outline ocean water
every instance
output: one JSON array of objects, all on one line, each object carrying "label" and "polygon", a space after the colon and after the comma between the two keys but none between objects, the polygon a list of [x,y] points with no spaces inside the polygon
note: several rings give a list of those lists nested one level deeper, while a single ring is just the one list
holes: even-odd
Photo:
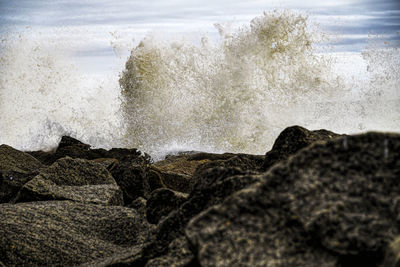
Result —
[{"label": "ocean water", "polygon": [[290,10],[266,12],[255,18],[248,25],[232,28],[216,24],[219,34],[219,39],[200,34],[195,41],[183,38],[162,38],[156,34],[149,34],[136,45],[119,69],[98,75],[85,74],[81,66],[72,64],[62,47],[43,45],[44,40],[29,38],[23,35],[13,34],[3,36],[0,53],[0,143],[6,143],[22,150],[49,150],[55,147],[62,135],[70,135],[90,144],[95,147],[135,147],[149,153],[157,159],[172,151],[197,150],[216,152],[240,152],[256,154],[263,154],[270,149],[279,132],[289,125],[301,125],[310,129],[326,129],[341,133],[354,133],[372,130],[387,131],[400,131],[400,51],[398,46],[386,42],[378,37],[371,37],[365,50],[361,52],[335,53],[324,33],[312,24],[307,16]]}]

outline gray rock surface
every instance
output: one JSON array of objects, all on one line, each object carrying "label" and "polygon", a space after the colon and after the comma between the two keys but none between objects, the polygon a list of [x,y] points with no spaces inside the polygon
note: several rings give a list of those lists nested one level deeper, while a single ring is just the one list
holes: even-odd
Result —
[{"label": "gray rock surface", "polygon": [[140,248],[146,239],[151,227],[135,210],[118,206],[108,206],[78,203],[69,201],[42,201],[38,202],[11,204],[0,204],[0,258],[6,266],[71,266],[93,261],[97,259],[129,251],[136,247]]},{"label": "gray rock surface", "polygon": [[147,201],[146,208],[146,217],[149,222],[153,224],[157,224],[161,218],[168,215],[172,211],[176,209],[188,199],[188,195],[183,193],[178,192],[165,188],[161,188],[152,192],[150,197]]},{"label": "gray rock surface", "polygon": [[15,201],[20,202],[47,200],[70,200],[87,203],[94,203],[108,205],[123,205],[122,193],[112,176],[103,166],[97,163],[81,159],[74,159],[67,157],[59,160],[49,167],[43,170],[36,176],[22,187]]},{"label": "gray rock surface", "polygon": [[0,203],[8,202],[14,198],[22,186],[31,179],[38,174],[40,170],[44,167],[38,160],[26,153],[17,150],[7,145],[1,145],[0,148]]},{"label": "gray rock surface", "polygon": [[240,265],[249,266],[336,266],[377,266],[382,262],[385,248],[400,231],[398,203],[400,192],[400,134],[368,133],[356,136],[346,136],[326,142],[317,142],[274,167],[257,183],[227,198],[221,205],[217,205],[196,216],[189,224],[185,232],[188,239],[194,247],[201,266],[212,266]]},{"label": "gray rock surface", "polygon": [[288,127],[281,132],[275,141],[271,151],[266,153],[265,160],[262,169],[265,171],[275,164],[286,159],[290,156],[295,154],[299,150],[308,146],[315,142],[320,141],[327,141],[333,138],[339,137],[340,135],[336,133],[322,129],[318,130],[311,131],[307,129],[300,126],[292,126]]}]

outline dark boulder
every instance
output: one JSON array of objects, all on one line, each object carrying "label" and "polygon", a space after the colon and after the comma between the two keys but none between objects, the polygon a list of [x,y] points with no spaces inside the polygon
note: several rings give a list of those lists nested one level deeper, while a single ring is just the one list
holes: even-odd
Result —
[{"label": "dark boulder", "polygon": [[126,161],[133,163],[148,163],[152,162],[150,156],[136,149],[118,148],[113,148],[109,150],[101,149],[91,149],[90,145],[82,143],[82,142],[71,137],[63,136],[56,150],[48,152],[38,151],[26,152],[28,153],[46,165],[50,165],[59,159],[67,156],[73,158],[78,158],[91,160],[95,159],[104,158],[112,158],[116,159],[121,162]]},{"label": "dark boulder", "polygon": [[143,164],[136,164],[129,161],[120,161],[112,168],[111,173],[114,178],[116,182],[120,187],[123,193],[124,205],[128,205],[134,200],[139,197],[143,197],[149,194],[146,193],[147,183],[147,175],[147,165]]},{"label": "dark boulder", "polygon": [[79,159],[74,159],[67,157],[59,160],[49,167],[43,170],[36,176],[22,187],[15,201],[18,202],[37,201],[50,200],[71,200],[79,202],[103,204],[106,205],[123,205],[122,192],[111,175],[102,165],[87,160]]},{"label": "dark boulder", "polygon": [[183,203],[187,200],[188,196],[187,194],[182,193],[165,188],[161,188],[152,192],[150,197],[147,201],[146,208],[146,217],[148,221],[153,224],[157,224],[161,218],[167,215],[172,211],[176,209]]},{"label": "dark boulder", "polygon": [[146,217],[146,208],[147,200],[142,197],[138,197],[128,205],[127,206],[127,207],[132,208],[138,211],[138,213],[142,215],[144,217]]},{"label": "dark boulder", "polygon": [[398,237],[394,239],[394,240],[388,247],[386,253],[385,259],[383,264],[382,267],[399,267],[400,265],[400,237]]},{"label": "dark boulder", "polygon": [[44,167],[38,160],[26,153],[17,150],[9,146],[5,145],[1,145],[0,148],[0,203],[8,202],[15,197],[17,193],[23,185],[39,173],[40,170]]},{"label": "dark boulder", "polygon": [[320,130],[311,131],[299,126],[292,126],[285,129],[280,133],[278,137],[275,141],[271,151],[266,153],[265,160],[262,169],[265,171],[278,162],[287,159],[289,156],[294,154],[301,149],[308,146],[317,141],[326,141],[341,135],[335,133],[324,129]]},{"label": "dark boulder", "polygon": [[76,139],[69,136],[62,136],[61,140],[58,145],[57,150],[60,150],[65,147],[72,146],[77,146],[82,148],[83,149],[89,150],[90,146],[90,145],[84,143]]},{"label": "dark boulder", "polygon": [[104,166],[109,170],[122,191],[123,193],[124,204],[127,205],[137,198],[137,197],[146,195],[145,188],[148,184],[146,180],[147,165],[153,162],[152,161],[151,156],[136,149],[118,148],[113,148],[109,150],[101,149],[91,149],[89,145],[85,144],[78,140],[67,136],[63,136],[56,151],[52,152],[44,152],[40,151],[28,152],[33,156],[40,160],[43,164],[50,165],[62,158],[67,157],[85,159],[91,160]]},{"label": "dark boulder", "polygon": [[149,260],[144,267],[169,267],[171,266],[178,267],[197,266],[195,261],[196,261],[195,257],[191,251],[188,243],[185,237],[183,236],[176,239],[171,242],[168,246],[168,252],[164,255],[160,257]]},{"label": "dark boulder", "polygon": [[94,261],[100,258],[105,258],[117,254],[127,253],[135,249],[139,250],[144,243],[151,228],[147,221],[133,209],[117,206],[108,206],[78,203],[69,201],[43,201],[36,202],[0,205],[0,257],[5,266],[72,266]]},{"label": "dark boulder", "polygon": [[152,186],[150,192],[158,188],[166,188],[185,193],[191,193],[193,186],[197,183],[199,178],[202,177],[202,171],[216,167],[239,168],[246,170],[256,172],[259,170],[264,160],[264,156],[259,155],[239,154],[226,153],[224,154],[217,154],[201,152],[193,152],[191,153],[185,153],[178,155],[167,156],[165,160],[157,162],[150,167],[149,172],[149,182]]},{"label": "dark boulder", "polygon": [[[258,181],[259,177],[255,175],[240,175],[230,176],[225,179],[222,179],[211,186],[202,190],[192,192],[187,201],[182,204],[178,209],[174,210],[167,216],[159,222],[154,235],[147,246],[144,247],[143,256],[146,260],[162,256],[166,254],[169,243],[178,238],[182,237],[184,234],[184,230],[187,224],[191,219],[202,211],[213,205],[221,203],[224,199],[233,193],[246,187]],[[221,170],[216,170],[216,173],[221,173]]]},{"label": "dark boulder", "polygon": [[318,142],[300,151],[286,161],[279,163],[263,176],[259,182],[230,196],[221,204],[204,211],[190,222],[185,232],[200,264],[205,266],[216,265],[235,265],[258,266],[272,265],[281,266],[377,266],[383,262],[385,248],[400,232],[398,216],[398,202],[400,191],[400,135],[377,133],[368,133],[363,135],[339,137],[326,142]]}]

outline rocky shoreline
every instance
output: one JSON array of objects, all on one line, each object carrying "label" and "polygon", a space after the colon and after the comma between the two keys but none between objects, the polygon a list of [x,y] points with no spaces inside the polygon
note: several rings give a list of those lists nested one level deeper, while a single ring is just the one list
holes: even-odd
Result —
[{"label": "rocky shoreline", "polygon": [[310,131],[297,125],[284,130],[276,140],[272,149],[264,155],[234,154],[215,154],[199,152],[188,152],[167,156],[164,160],[154,163],[149,155],[135,149],[92,149],[88,145],[65,135],[54,152],[22,152],[6,145],[0,145],[0,266],[255,266],[400,266],[400,134],[372,132],[356,135],[341,135],[326,130]]}]

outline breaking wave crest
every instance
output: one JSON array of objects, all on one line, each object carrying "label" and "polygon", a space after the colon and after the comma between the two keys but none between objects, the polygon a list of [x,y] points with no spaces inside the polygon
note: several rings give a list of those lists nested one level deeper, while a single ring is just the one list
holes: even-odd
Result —
[{"label": "breaking wave crest", "polygon": [[[0,57],[0,143],[7,143],[21,149],[49,149],[55,146],[61,135],[68,134],[98,147],[125,146],[136,147],[153,155],[156,159],[169,150],[198,150],[218,152],[224,151],[263,154],[270,148],[275,138],[284,127],[296,124],[312,129],[324,128],[338,132],[351,133],[368,130],[400,131],[400,109],[399,76],[400,54],[397,46],[375,46],[373,42],[362,54],[338,56],[320,49],[324,34],[318,31],[303,14],[287,10],[268,12],[253,19],[249,25],[234,29],[218,24],[219,40],[200,35],[198,42],[179,40],[166,40],[150,34],[132,50],[122,74],[100,80],[91,80],[67,62],[59,50],[45,48],[42,43],[31,38],[20,41],[23,37],[3,38]],[[355,66],[361,71],[350,76]]]},{"label": "breaking wave crest", "polygon": [[79,69],[68,61],[65,48],[41,39],[27,29],[25,33],[4,35],[0,48],[0,144],[5,143],[20,149],[29,150],[43,149],[48,151],[57,145],[62,135],[70,135],[83,140],[93,145],[109,147],[115,145],[119,135],[121,121],[119,112],[118,83],[113,84],[105,78],[101,83],[80,73]]},{"label": "breaking wave crest", "polygon": [[133,50],[120,80],[122,90],[124,119],[127,123],[127,134],[133,146],[142,147],[152,152],[178,144],[184,147],[236,152],[263,153],[271,146],[273,140],[282,128],[294,124],[309,125],[315,117],[315,104],[328,98],[337,97],[342,94],[344,89],[340,82],[340,78],[332,72],[331,62],[328,57],[317,55],[314,44],[320,40],[318,33],[310,30],[307,17],[290,11],[276,11],[267,13],[252,20],[249,27],[242,27],[231,32],[220,25],[216,25],[220,35],[220,41],[214,45],[204,36],[198,46],[188,42],[164,41],[158,40],[153,36],[148,36]]}]

